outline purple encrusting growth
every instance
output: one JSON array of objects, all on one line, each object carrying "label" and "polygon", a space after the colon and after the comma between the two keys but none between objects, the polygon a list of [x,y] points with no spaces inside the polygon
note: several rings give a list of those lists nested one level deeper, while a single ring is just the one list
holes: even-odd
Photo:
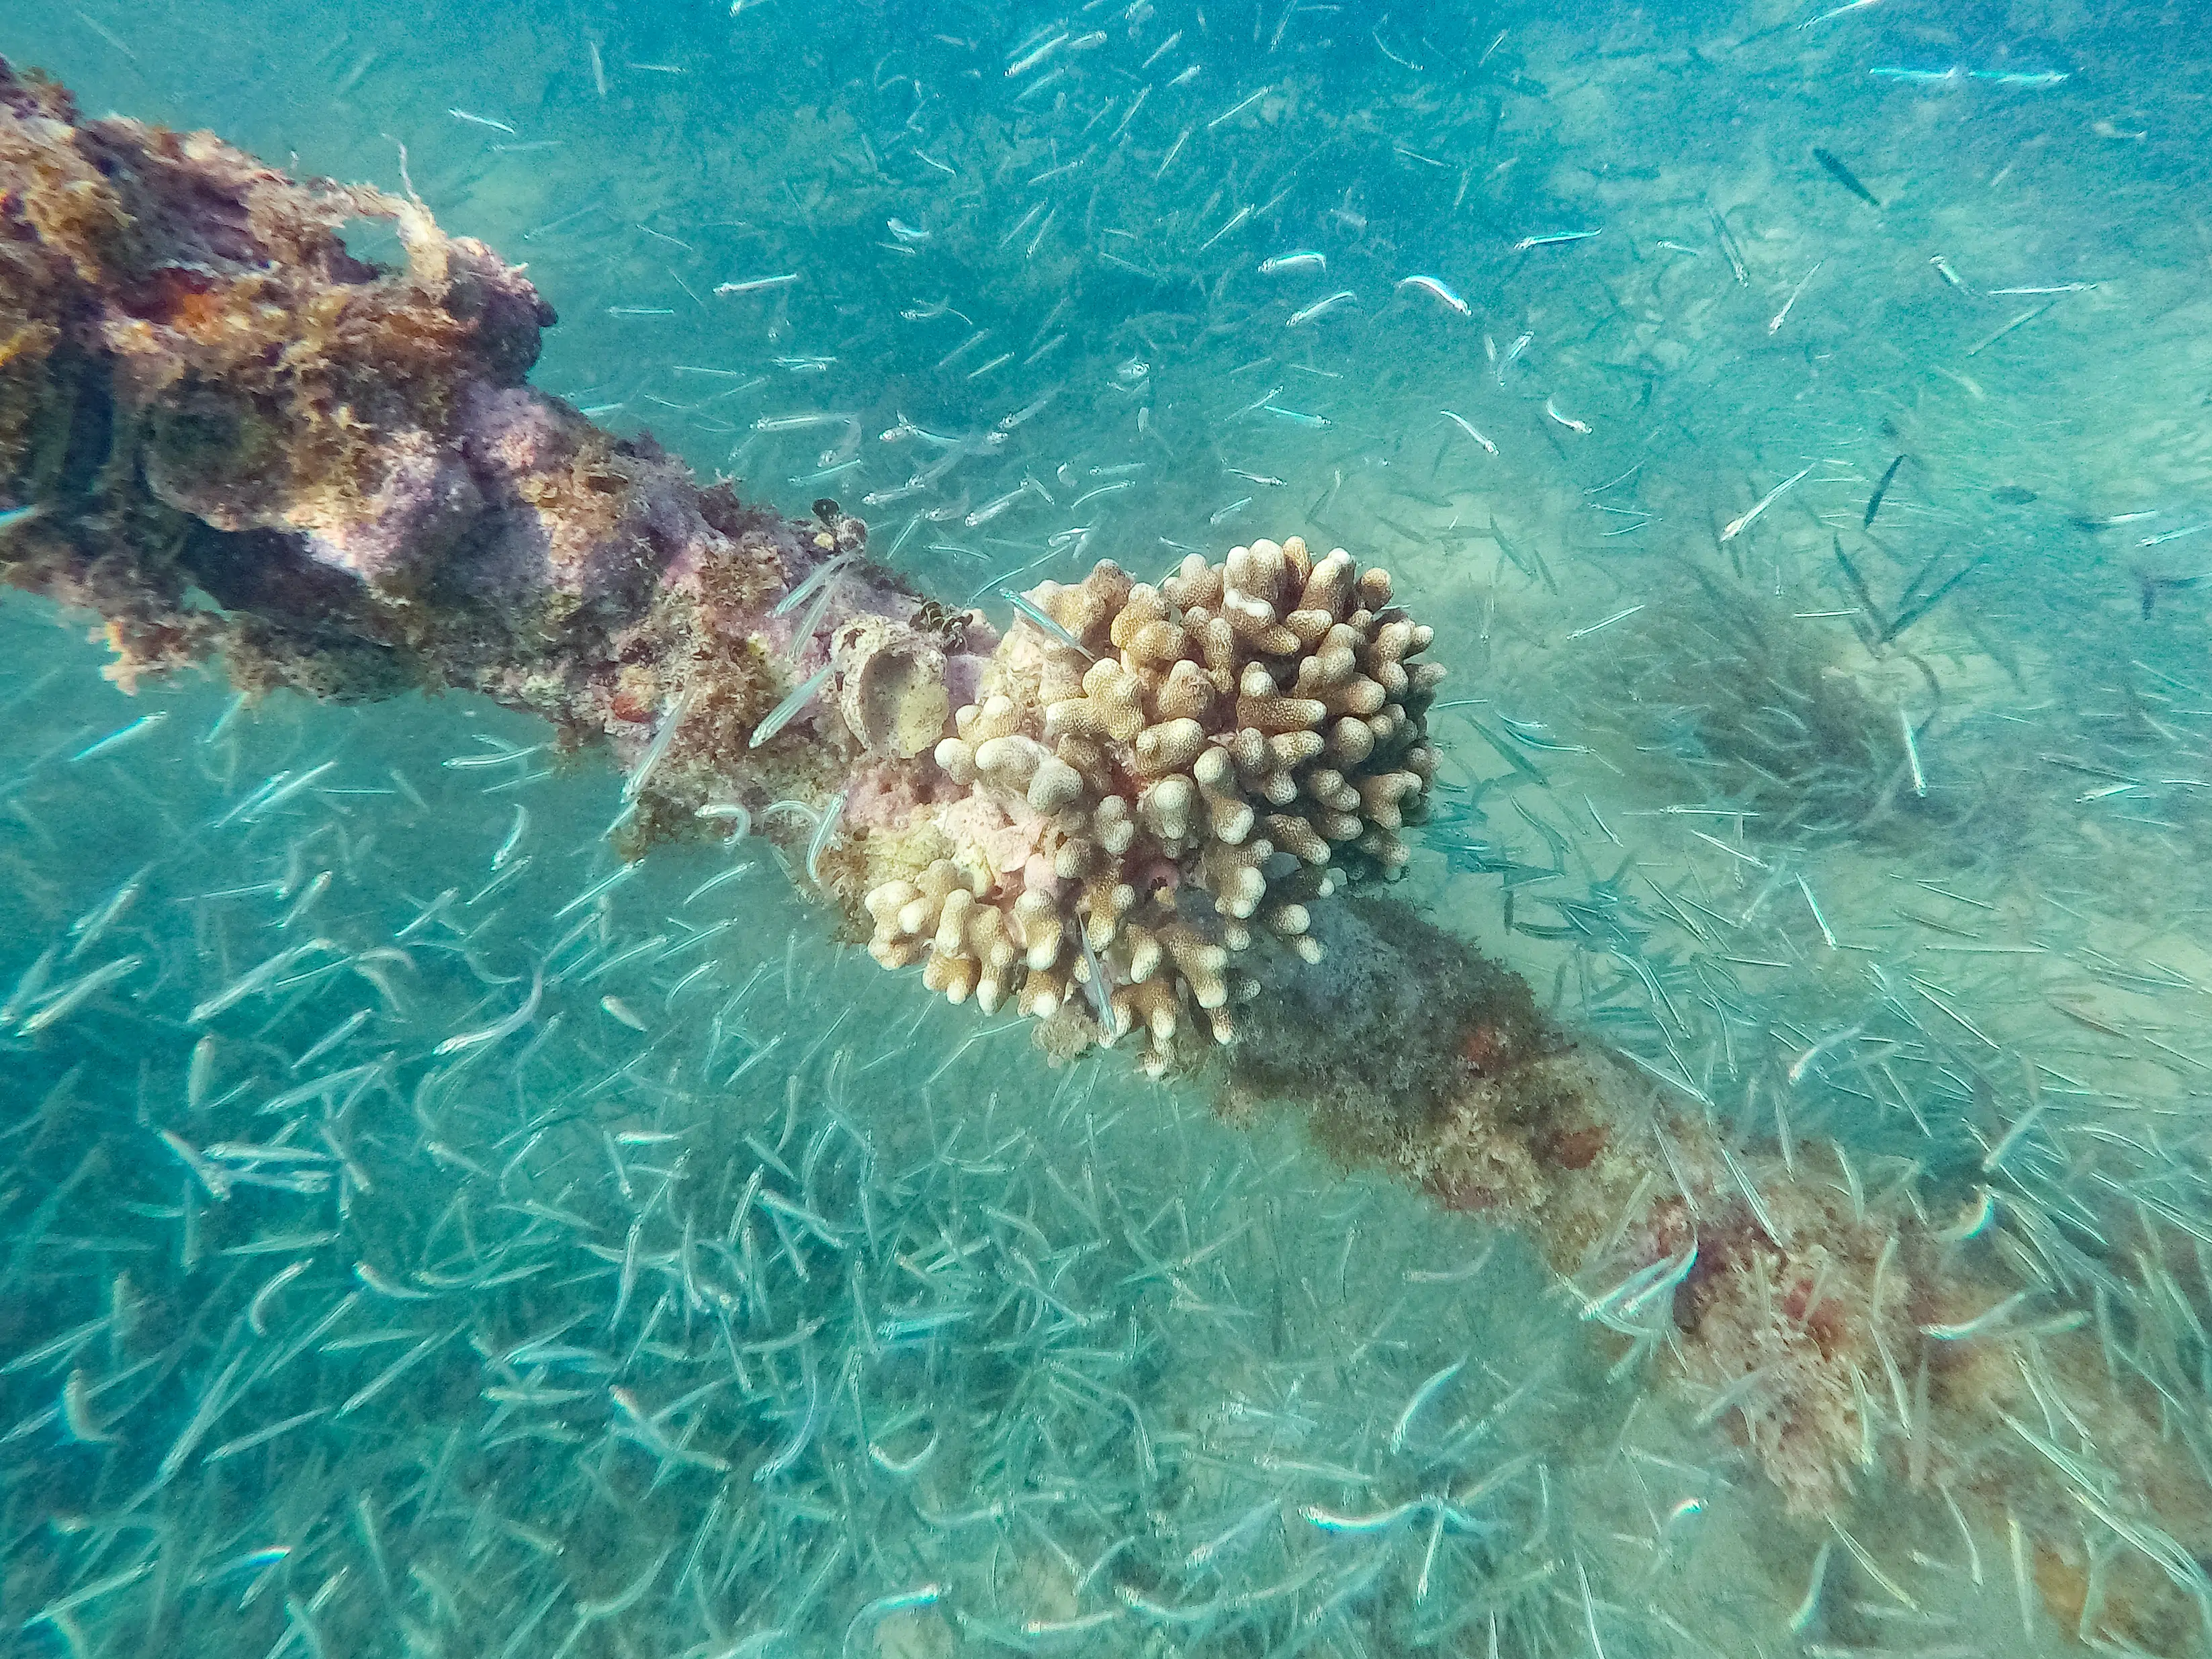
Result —
[{"label": "purple encrusting growth", "polygon": [[[118,683],[218,653],[241,688],[362,699],[420,687],[468,688],[555,720],[569,745],[604,739],[632,767],[681,693],[687,714],[637,804],[635,844],[672,833],[705,801],[822,800],[861,757],[829,695],[797,711],[778,741],[750,746],[757,723],[793,685],[826,665],[838,630],[859,617],[905,627],[922,602],[863,557],[863,526],[836,514],[800,524],[742,506],[726,484],[704,487],[648,437],[619,441],[524,381],[553,314],[524,275],[474,240],[445,235],[418,201],[364,187],[291,179],[207,135],[179,135],[119,118],[80,123],[65,92],[0,66],[0,501],[42,507],[0,553],[8,580],[104,616]],[[351,257],[337,229],[360,216],[393,222],[407,258],[403,270],[380,270]],[[805,641],[775,603],[829,559],[844,558]],[[966,651],[990,649],[988,630],[933,609],[925,631]]]}]

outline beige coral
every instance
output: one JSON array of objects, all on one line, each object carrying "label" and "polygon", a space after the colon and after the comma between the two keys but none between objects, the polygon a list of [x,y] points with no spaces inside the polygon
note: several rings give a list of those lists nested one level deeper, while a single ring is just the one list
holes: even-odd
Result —
[{"label": "beige coral", "polygon": [[1099,1042],[1142,1033],[1149,1066],[1165,1067],[1196,1024],[1223,1042],[1235,1034],[1234,1005],[1252,988],[1234,959],[1262,936],[1316,962],[1310,909],[1351,873],[1395,874],[1407,857],[1398,831],[1417,814],[1434,767],[1421,716],[1443,670],[1418,661],[1432,633],[1389,605],[1389,577],[1338,549],[1318,561],[1294,538],[1236,548],[1220,565],[1195,554],[1157,586],[1103,562],[1079,583],[1034,589],[971,702],[931,756],[947,799],[907,830],[945,837],[953,854],[869,890],[872,954],[887,967],[924,963],[926,982],[951,999],[1043,1018],[1086,1017]]}]

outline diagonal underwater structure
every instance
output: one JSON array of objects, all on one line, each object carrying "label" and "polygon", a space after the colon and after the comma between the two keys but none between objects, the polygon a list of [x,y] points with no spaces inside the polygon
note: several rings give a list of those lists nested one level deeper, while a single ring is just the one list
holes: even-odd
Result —
[{"label": "diagonal underwater structure", "polygon": [[[1841,1522],[1856,1492],[1918,1492],[2010,1531],[2023,1577],[2084,1636],[2174,1650],[2212,1632],[2212,1482],[2176,1448],[2176,1394],[2112,1336],[2156,1291],[2130,1264],[2185,1241],[2172,1219],[2114,1196],[2094,1253],[2004,1181],[2002,1145],[1978,1171],[1867,1191],[1843,1152],[1738,1144],[1681,1091],[1546,1020],[1522,980],[1370,887],[1401,866],[1435,764],[1423,717],[1440,672],[1421,660],[1432,634],[1395,603],[1388,574],[1286,537],[1144,584],[1112,566],[1018,597],[1009,631],[916,592],[868,556],[866,527],[829,501],[793,521],[696,480],[647,439],[618,440],[526,381],[552,310],[482,243],[447,235],[413,197],[287,177],[211,137],[80,116],[61,88],[0,64],[0,576],[102,621],[119,684],[216,657],[242,690],[365,701],[423,687],[468,690],[547,720],[571,750],[605,744],[625,772],[625,847],[757,830],[784,842],[845,936],[943,995],[1034,1016],[1043,1063],[1112,1045],[1212,1091],[1227,1114],[1292,1111],[1334,1156],[1385,1170],[1448,1206],[1526,1230],[1631,1363],[1650,1363],[1748,1449],[1795,1510]],[[347,253],[340,226],[366,217],[397,227],[405,267],[372,267]]]}]

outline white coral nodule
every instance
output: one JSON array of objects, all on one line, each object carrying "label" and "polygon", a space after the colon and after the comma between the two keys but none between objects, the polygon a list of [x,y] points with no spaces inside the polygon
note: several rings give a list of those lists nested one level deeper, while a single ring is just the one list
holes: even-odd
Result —
[{"label": "white coral nodule", "polygon": [[1314,963],[1310,906],[1340,885],[1340,859],[1395,876],[1408,856],[1397,832],[1425,793],[1436,764],[1421,717],[1443,669],[1414,661],[1433,636],[1391,605],[1388,573],[1359,570],[1341,548],[1316,561],[1296,537],[1237,548],[1218,566],[1194,554],[1157,587],[1104,561],[1078,585],[1043,584],[1025,596],[1066,638],[1018,616],[986,673],[977,702],[958,709],[933,760],[963,794],[923,814],[953,848],[909,879],[886,881],[866,894],[876,960],[894,969],[922,961],[928,988],[993,1011],[1011,997],[1024,1015],[1085,1012],[1105,1043],[1141,1030],[1149,1068],[1165,1068],[1192,1004],[1220,1042],[1233,1037],[1232,1004],[1255,988],[1231,965],[1261,930]]}]

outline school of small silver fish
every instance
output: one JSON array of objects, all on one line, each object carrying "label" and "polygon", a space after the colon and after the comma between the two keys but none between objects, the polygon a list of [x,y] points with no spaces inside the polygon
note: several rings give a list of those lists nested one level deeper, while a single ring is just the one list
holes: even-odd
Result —
[{"label": "school of small silver fish", "polygon": [[[1824,1189],[1905,1196],[1955,1252],[2009,1251],[2034,1291],[1926,1333],[2027,1377],[2050,1489],[1970,1521],[1935,1443],[1828,1516],[1784,1516],[1731,1429],[1761,1370],[1682,1408],[1638,1386],[1694,1255],[1620,1286],[1552,1273],[1518,1238],[1328,1163],[1284,1126],[1224,1124],[1191,1094],[1092,1060],[1047,1070],[1019,1022],[949,1007],[830,943],[744,807],[703,809],[726,841],[620,863],[605,839],[641,782],[573,764],[527,720],[455,698],[343,709],[185,679],[126,696],[35,606],[0,608],[0,1654],[630,1659],[945,1655],[2195,1654],[2212,1636],[2208,1565],[2160,1517],[2212,1511],[2212,425],[2203,416],[2205,232],[2181,206],[2211,73],[2178,12],[2023,0],[1999,27],[1892,0],[1574,10],[1139,0],[836,14],[773,0],[648,10],[207,7],[138,20],[91,1],[0,13],[0,49],[109,104],[406,188],[515,260],[562,313],[536,381],[788,512],[829,496],[870,523],[869,555],[1005,623],[1019,591],[1114,558],[1144,580],[1264,532],[1386,559],[1451,657],[1431,727],[1449,755],[1405,889],[1651,1077]],[[2119,1377],[2160,1400],[2173,1497],[2098,1457],[2099,1398]],[[1857,1403],[1910,1441],[1928,1403],[1893,1367]],[[2099,1237],[2081,1195],[2124,1195],[2154,1247]],[[2106,1375],[2049,1365],[2051,1333],[2094,1327]],[[40,514],[0,504],[0,562]],[[2033,1543],[2063,1522],[2084,1565]]]}]

